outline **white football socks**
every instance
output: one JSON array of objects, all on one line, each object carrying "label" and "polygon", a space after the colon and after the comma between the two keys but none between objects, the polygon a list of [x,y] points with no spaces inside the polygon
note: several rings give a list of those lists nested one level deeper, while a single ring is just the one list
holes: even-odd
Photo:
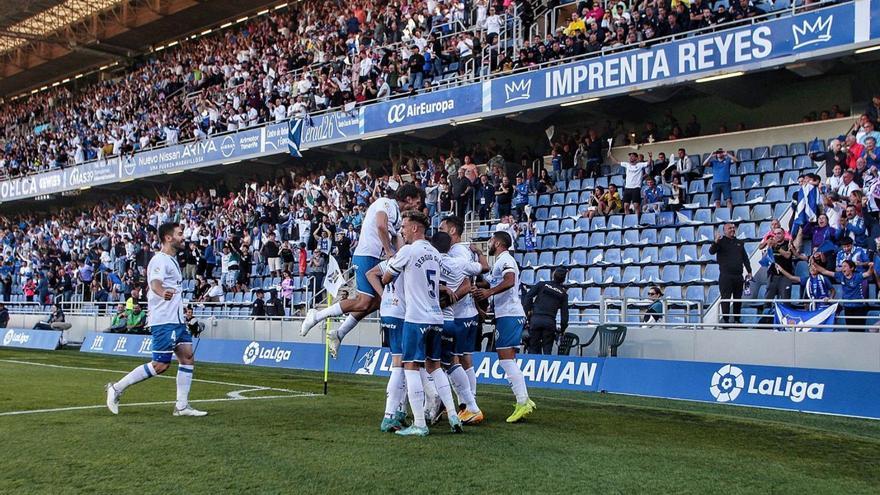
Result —
[{"label": "white football socks", "polygon": [[143,365],[141,365],[135,368],[119,381],[114,384],[114,388],[118,393],[122,393],[129,386],[157,375],[157,374],[151,362]]},{"label": "white football socks", "polygon": [[419,369],[420,377],[426,401],[436,401],[438,395],[437,390],[433,381],[433,377],[428,373],[424,367]]},{"label": "white football socks", "polygon": [[425,428],[427,426],[425,416],[425,395],[419,370],[404,370],[407,392],[414,419],[414,426]]},{"label": "white football socks", "polygon": [[441,367],[431,372],[431,374],[435,387],[442,402],[446,408],[448,417],[457,416],[457,408],[452,393],[448,377]]},{"label": "white football socks", "polygon": [[193,377],[194,365],[179,365],[176,380],[177,389],[176,400],[176,408],[179,410],[186,408],[188,404],[188,397]]},{"label": "white football socks", "polygon": [[386,397],[385,418],[393,418],[395,414],[398,410],[403,398],[406,394],[406,390],[404,380],[404,373],[402,367],[391,367],[391,375],[386,388]]},{"label": "white football socks", "polygon": [[343,315],[343,312],[340,303],[336,303],[322,310],[319,310],[316,314],[316,322],[320,322],[330,317]]},{"label": "white football socks", "polygon": [[467,379],[469,383],[472,395],[476,398],[477,392],[477,384],[475,372],[474,368],[471,367],[464,370],[467,376]]},{"label": "white football socks", "polygon": [[529,399],[524,377],[516,361],[512,359],[503,359],[499,361],[504,370],[518,404],[525,404]]},{"label": "white football socks", "polygon": [[449,378],[458,396],[460,401],[466,405],[468,411],[474,413],[478,412],[479,410],[474,397],[471,391],[467,375],[463,368],[459,365],[454,365],[449,372]]},{"label": "white football socks", "polygon": [[341,340],[360,322],[353,316],[349,314],[342,324],[336,330],[338,338]]}]

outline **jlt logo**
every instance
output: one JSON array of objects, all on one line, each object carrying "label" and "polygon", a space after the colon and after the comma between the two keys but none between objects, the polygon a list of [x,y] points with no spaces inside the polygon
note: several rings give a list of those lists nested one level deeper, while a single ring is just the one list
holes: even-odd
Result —
[{"label": "jlt logo", "polygon": [[113,349],[113,352],[126,352],[126,349],[127,337],[123,336],[117,339],[115,345]]},{"label": "jlt logo", "polygon": [[138,354],[147,354],[151,353],[152,343],[152,338],[150,337],[146,337],[141,343],[140,347],[138,351]]},{"label": "jlt logo", "polygon": [[94,339],[91,346],[90,345],[90,350],[95,350],[99,351],[103,350],[103,344],[104,336],[100,335],[97,335]]}]

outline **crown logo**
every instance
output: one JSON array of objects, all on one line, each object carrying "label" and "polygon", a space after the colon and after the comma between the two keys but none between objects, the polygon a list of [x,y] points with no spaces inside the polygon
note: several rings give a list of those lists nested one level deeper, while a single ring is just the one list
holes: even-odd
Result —
[{"label": "crown logo", "polygon": [[531,80],[527,79],[523,79],[516,81],[504,84],[506,99],[505,103],[521,100],[526,100],[530,98]]},{"label": "crown logo", "polygon": [[792,30],[795,42],[793,48],[795,50],[817,43],[828,42],[831,38],[831,31],[833,19],[833,15],[830,15],[826,18],[819,16],[811,23],[806,19],[802,22],[802,26],[792,25]]}]

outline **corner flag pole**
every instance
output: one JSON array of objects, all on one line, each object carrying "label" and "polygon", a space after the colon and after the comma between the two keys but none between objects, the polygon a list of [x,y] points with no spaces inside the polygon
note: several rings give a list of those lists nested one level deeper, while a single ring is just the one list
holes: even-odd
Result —
[{"label": "corner flag pole", "polygon": [[[327,317],[324,334],[325,352],[324,366],[323,389],[323,394],[328,395],[328,384],[329,362],[330,355],[329,354],[329,344],[328,337],[331,327],[331,319]],[[333,296],[328,291],[327,296],[327,300],[328,308],[332,303]]]}]

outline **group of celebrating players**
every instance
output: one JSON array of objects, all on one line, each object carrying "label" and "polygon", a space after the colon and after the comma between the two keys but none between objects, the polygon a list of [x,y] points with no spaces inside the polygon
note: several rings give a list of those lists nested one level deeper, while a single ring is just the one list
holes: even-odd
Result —
[{"label": "group of celebrating players", "polygon": [[[507,422],[518,422],[536,409],[529,397],[524,377],[514,358],[526,319],[519,295],[519,269],[510,251],[514,239],[507,231],[496,232],[489,241],[489,255],[496,257],[492,267],[479,247],[462,242],[463,220],[449,216],[440,223],[439,230],[428,241],[429,218],[421,211],[424,193],[413,184],[404,184],[391,196],[374,201],[367,210],[352,261],[356,275],[357,298],[341,301],[323,310],[310,310],[302,324],[301,335],[328,318],[347,315],[340,327],[327,335],[334,358],[343,338],[365,317],[378,309],[385,345],[391,349],[392,364],[381,431],[407,436],[427,436],[429,420],[434,425],[445,411],[453,433],[461,433],[463,424],[476,425],[485,419],[476,401],[476,378],[472,359],[479,327],[477,302],[490,300],[494,306],[497,354],[518,403]],[[191,334],[184,323],[181,290],[182,276],[175,255],[184,246],[181,226],[169,223],[158,228],[162,246],[148,265],[148,322],[153,338],[153,361],[135,368],[120,381],[106,384],[107,406],[115,415],[124,389],[167,370],[173,353],[179,359],[175,416],[202,416],[208,413],[191,408],[187,399],[194,369]],[[405,426],[407,402],[413,417],[412,425]]]},{"label": "group of celebrating players", "polygon": [[[489,255],[497,257],[492,268],[478,246],[461,242],[463,223],[459,217],[447,217],[440,223],[439,230],[428,241],[429,218],[421,212],[422,193],[414,184],[400,186],[394,198],[380,198],[368,208],[352,261],[355,268],[358,297],[340,302],[320,311],[309,310],[302,325],[302,335],[328,318],[348,314],[341,326],[328,334],[334,356],[342,340],[365,316],[378,309],[383,338],[392,355],[391,375],[387,387],[385,414],[379,429],[407,436],[424,436],[428,434],[428,420],[436,422],[444,409],[453,432],[462,432],[462,424],[474,425],[484,421],[484,416],[476,401],[476,378],[472,358],[479,326],[476,302],[492,299],[496,321],[496,347],[501,365],[516,396],[517,404],[507,422],[517,422],[532,412],[536,406],[529,398],[524,377],[515,360],[515,352],[520,342],[525,316],[519,295],[519,268],[509,251],[513,240],[508,232],[496,232],[489,241]],[[412,424],[405,428],[407,399],[413,418]],[[487,273],[487,288],[471,281]],[[453,400],[452,388],[460,401]]]}]

